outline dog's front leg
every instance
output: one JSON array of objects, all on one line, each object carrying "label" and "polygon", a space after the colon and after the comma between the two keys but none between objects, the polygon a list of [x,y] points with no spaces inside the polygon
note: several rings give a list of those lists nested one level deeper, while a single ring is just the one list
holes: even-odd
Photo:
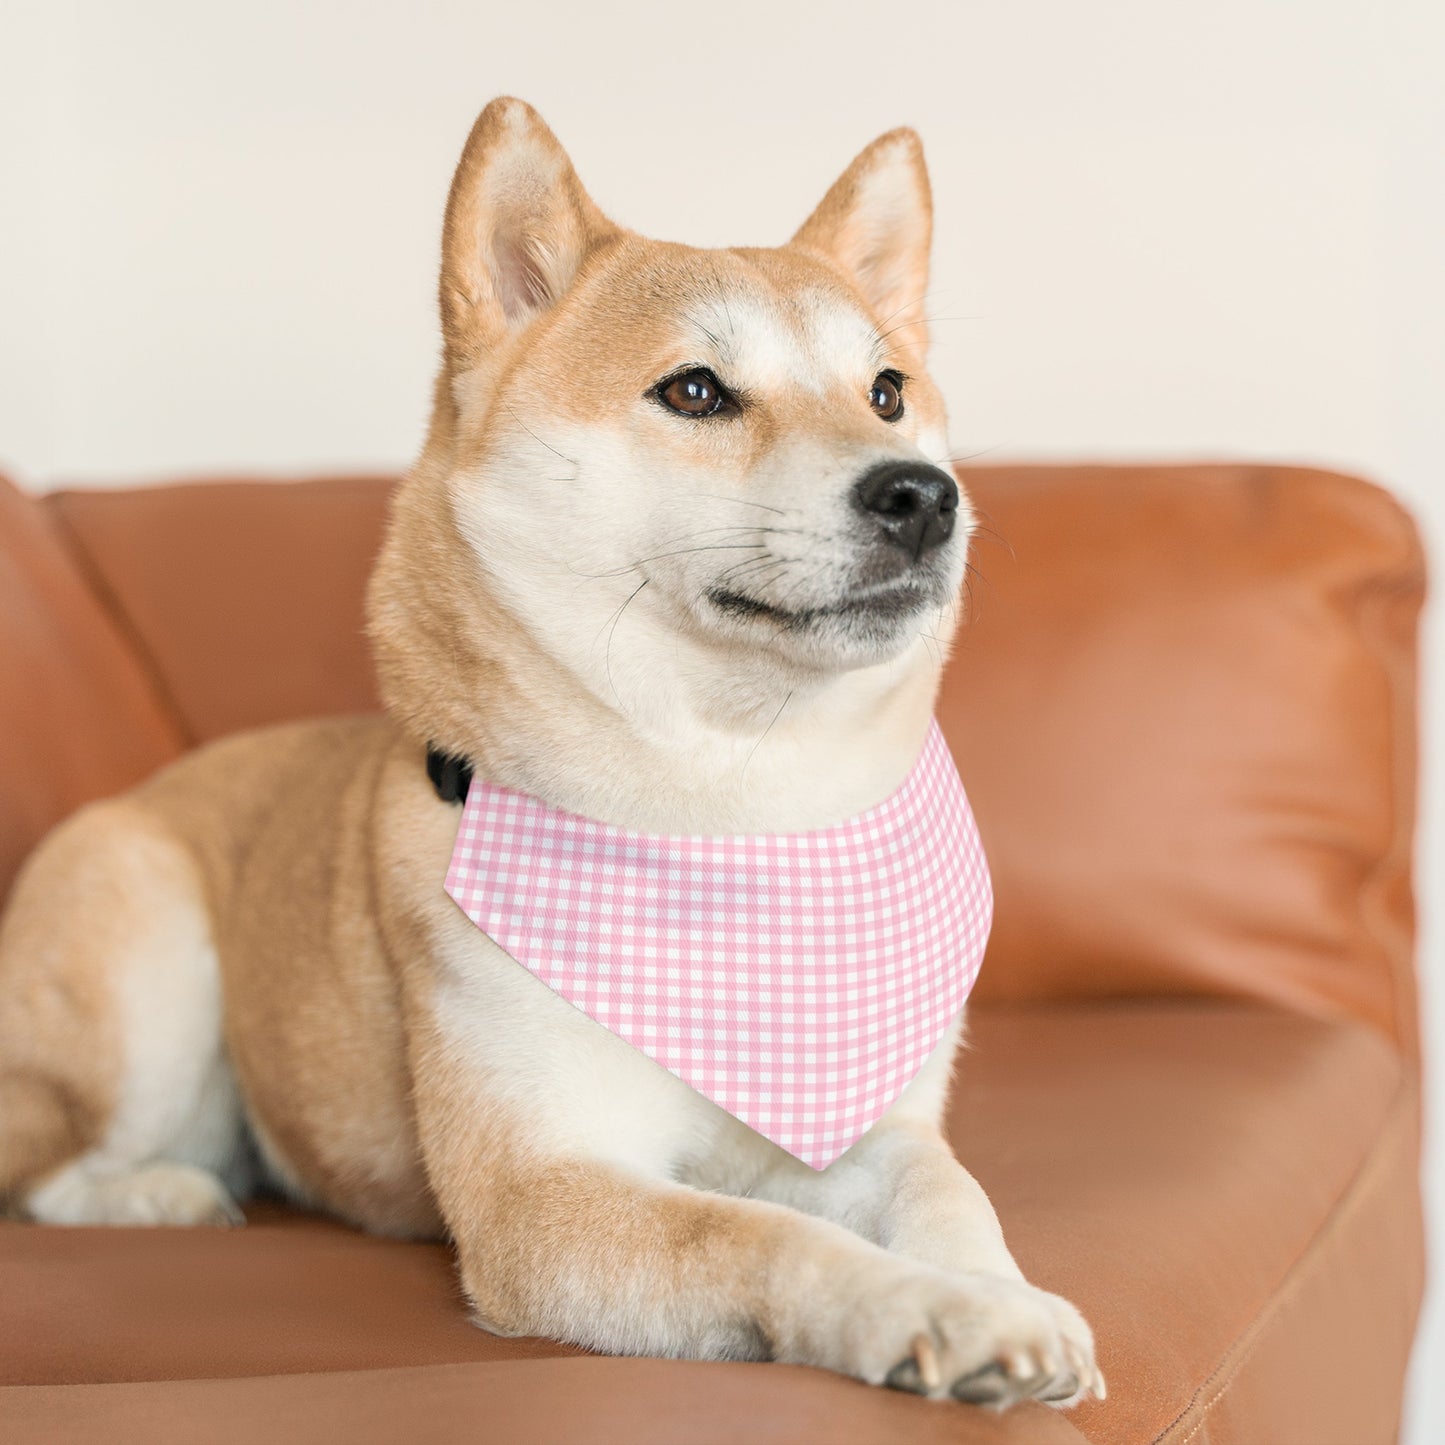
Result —
[{"label": "dog's front leg", "polygon": [[[940,1130],[956,1040],[953,1035],[938,1049],[889,1113],[823,1173],[814,1172],[793,1159],[780,1160],[750,1191],[753,1196],[779,1202],[838,1223],[893,1254],[960,1276],[986,1275],[1009,1281],[1037,1295],[1056,1316],[1068,1366],[1057,1391],[1069,1402],[1091,1392],[1103,1398],[1104,1380],[1094,1361],[1091,1330],[1070,1302],[1028,1284],[1007,1246],[996,1212],[982,1187],[954,1156]],[[992,1387],[1004,1398],[1010,1385],[1002,1367],[995,1378],[979,1382],[979,1399]]]},{"label": "dog's front leg", "polygon": [[822,1175],[789,1164],[772,1172],[752,1193],[832,1220],[895,1254],[956,1273],[980,1271],[1013,1279],[1024,1278],[1005,1242],[999,1219],[983,1188],[955,1158],[941,1134],[922,1121],[884,1119]]},{"label": "dog's front leg", "polygon": [[[643,1142],[678,1124],[679,1111],[715,1108],[574,1012],[549,1034],[530,1036],[546,1067],[528,1074],[529,1096],[472,1050],[436,1037],[413,1056],[417,1118],[429,1176],[459,1253],[463,1282],[481,1323],[498,1333],[547,1335],[603,1351],[703,1358],[769,1358],[824,1367],[877,1384],[887,1382],[923,1393],[996,1401],[1058,1395],[1069,1380],[1066,1338],[1046,1297],[1017,1281],[988,1274],[954,1275],[887,1251],[833,1222],[773,1202],[706,1192],[676,1183]],[[567,1077],[582,1048],[606,1051],[612,1090],[592,1088],[539,1108],[536,1090]],[[619,1124],[617,1110],[636,1110]]]},{"label": "dog's front leg", "polygon": [[[875,1126],[869,1135],[820,1176],[800,1166],[774,1170],[754,1191],[754,1196],[782,1201],[842,1225],[893,1254],[962,1278],[991,1277],[1029,1294],[1054,1317],[1064,1356],[1051,1388],[1036,1394],[1052,1403],[1072,1403],[1090,1392],[1103,1399],[1105,1382],[1094,1360],[1092,1333],[1078,1310],[1067,1300],[1028,1284],[1008,1249],[995,1212],[983,1189],[953,1156],[942,1136],[915,1122],[891,1121]],[[981,1401],[1006,1400],[1017,1391],[1016,1375],[1001,1352],[993,1370],[983,1372],[967,1397]]]},{"label": "dog's front leg", "polygon": [[963,1025],[962,1015],[886,1114],[865,1135],[825,1171],[815,1172],[788,1156],[779,1157],[769,1172],[749,1192],[832,1220],[894,1253],[955,1272],[983,1271],[1014,1279],[1024,1278],[1005,1243],[999,1220],[984,1190],[954,1157],[940,1129]]}]

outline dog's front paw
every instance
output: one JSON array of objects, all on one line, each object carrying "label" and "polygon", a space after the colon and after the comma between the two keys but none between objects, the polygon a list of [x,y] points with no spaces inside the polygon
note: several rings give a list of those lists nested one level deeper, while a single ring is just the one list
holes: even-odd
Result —
[{"label": "dog's front paw", "polygon": [[868,1381],[915,1393],[1002,1408],[1029,1398],[1065,1408],[1092,1394],[1102,1400],[1106,1387],[1094,1359],[1092,1331],[1070,1303],[1021,1281],[984,1274],[950,1276],[919,1270],[884,1293],[858,1303],[846,1330],[846,1346],[858,1367],[852,1371]]}]

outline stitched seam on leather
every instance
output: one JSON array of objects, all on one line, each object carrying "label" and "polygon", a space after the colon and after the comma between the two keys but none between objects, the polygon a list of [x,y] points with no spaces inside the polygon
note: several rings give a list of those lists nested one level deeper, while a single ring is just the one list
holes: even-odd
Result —
[{"label": "stitched seam on leather", "polygon": [[[1226,1358],[1195,1391],[1184,1408],[1155,1436],[1152,1445],[1164,1445],[1193,1413],[1199,1416],[1187,1434],[1177,1439],[1173,1445],[1188,1445],[1208,1423],[1209,1413],[1228,1391],[1236,1375],[1252,1357],[1255,1344],[1270,1327],[1284,1307],[1312,1276],[1313,1266],[1320,1253],[1352,1218],[1377,1174],[1386,1167],[1388,1152],[1377,1145],[1352,1177],[1305,1248],[1290,1267],[1283,1282],[1232,1345]],[[1403,1110],[1414,1095],[1419,1084],[1412,1070],[1392,1097],[1381,1134],[1400,1123]],[[1201,1396],[1213,1385],[1218,1387],[1201,1404]]]},{"label": "stitched seam on leather", "polygon": [[[1390,708],[1389,789],[1393,814],[1389,844],[1361,883],[1358,900],[1361,929],[1384,954],[1396,1044],[1413,1059],[1419,1059],[1418,1005],[1407,1014],[1404,997],[1415,988],[1413,973],[1406,979],[1415,931],[1409,929],[1404,960],[1397,940],[1379,928],[1379,915],[1389,911],[1383,897],[1397,876],[1404,873],[1413,898],[1412,859],[1417,807],[1415,797],[1406,782],[1418,783],[1418,746],[1414,708],[1418,694],[1418,633],[1420,600],[1425,584],[1425,562],[1417,534],[1401,508],[1401,522],[1406,531],[1410,562],[1392,574],[1374,579],[1362,588],[1357,605],[1357,626],[1383,675]],[[1411,600],[1417,601],[1411,628],[1412,654],[1402,665],[1386,616],[1392,607]]]},{"label": "stitched seam on leather", "polygon": [[[1418,525],[1408,508],[1387,487],[1353,474],[1330,472],[1320,474],[1370,497],[1390,527],[1397,556],[1360,580],[1354,591],[1351,615],[1368,655],[1381,672],[1388,710],[1389,751],[1386,768],[1392,815],[1387,844],[1361,882],[1357,897],[1357,916],[1362,934],[1375,944],[1387,975],[1393,1043],[1418,1067],[1420,1052],[1417,989],[1413,965],[1416,928],[1407,923],[1403,950],[1394,934],[1386,895],[1393,881],[1403,875],[1413,903],[1413,848],[1417,816],[1418,760],[1419,630],[1421,613],[1428,586],[1428,563]],[[1399,632],[1388,613],[1402,604],[1413,604],[1408,629],[1409,655],[1402,659]],[[1407,997],[1413,1001],[1408,1013],[1404,1005]]]},{"label": "stitched seam on leather", "polygon": [[179,736],[182,751],[195,748],[197,739],[143,634],[61,508],[52,501],[46,507],[47,515],[89,589],[117,630],[149,686],[158,705]]}]

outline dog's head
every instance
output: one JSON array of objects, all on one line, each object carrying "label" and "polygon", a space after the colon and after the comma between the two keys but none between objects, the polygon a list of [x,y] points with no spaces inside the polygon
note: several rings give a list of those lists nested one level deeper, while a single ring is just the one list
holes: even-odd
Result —
[{"label": "dog's head", "polygon": [[[788,244],[775,249],[698,249],[646,240],[611,223],[587,196],[557,139],[528,105],[505,98],[488,105],[472,131],[453,181],[446,217],[441,287],[444,356],[430,438],[417,474],[444,493],[473,578],[447,577],[450,592],[475,583],[550,655],[600,689],[626,690],[619,673],[646,682],[663,650],[806,676],[832,675],[886,663],[922,644],[936,656],[963,572],[972,514],[945,462],[945,408],[925,368],[930,192],[918,138],[906,129],[883,135],[857,157]],[[411,577],[385,576],[373,593],[373,623],[386,667],[387,615],[417,609],[397,588],[428,589],[414,562]]]}]

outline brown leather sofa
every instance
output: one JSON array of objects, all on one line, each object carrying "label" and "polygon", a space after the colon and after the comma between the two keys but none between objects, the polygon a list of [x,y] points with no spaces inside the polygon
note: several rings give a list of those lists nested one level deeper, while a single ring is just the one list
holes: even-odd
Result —
[{"label": "brown leather sofa", "polygon": [[[940,706],[996,872],[997,918],[951,1112],[956,1149],[987,1187],[1030,1277],[1076,1300],[1094,1324],[1111,1396],[1063,1416],[1032,1405],[1004,1415],[877,1390],[804,1368],[601,1359],[543,1341],[494,1339],[467,1324],[444,1246],[381,1241],[269,1204],[241,1231],[69,1230],[0,1224],[0,1439],[66,1441],[989,1442],[1216,1445],[1366,1445],[1393,1440],[1422,1281],[1417,1048],[1410,878],[1414,781],[1414,637],[1424,569],[1414,528],[1388,496],[1365,483],[1313,470],[1203,467],[973,468],[964,474],[985,516],[969,610]],[[0,484],[0,892],[43,829],[86,799],[126,787],[190,746],[255,723],[375,706],[361,626],[361,592],[387,499],[384,478],[277,484],[243,482],[28,497]]]}]

